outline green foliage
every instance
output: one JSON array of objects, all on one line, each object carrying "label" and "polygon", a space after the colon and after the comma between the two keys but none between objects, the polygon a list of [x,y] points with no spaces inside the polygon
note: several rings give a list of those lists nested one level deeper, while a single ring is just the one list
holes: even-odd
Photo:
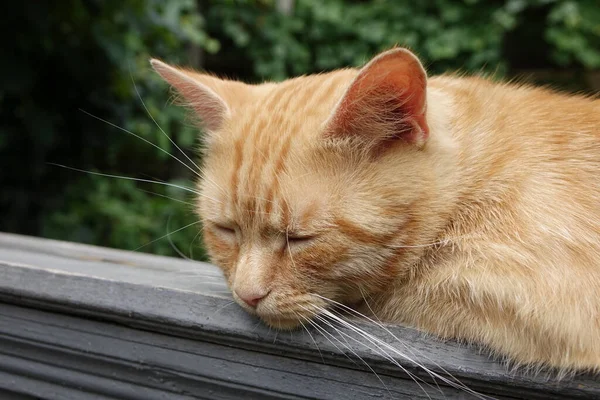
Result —
[{"label": "green foliage", "polygon": [[545,37],[549,43],[553,45],[553,58],[560,65],[564,66],[575,63],[579,63],[588,69],[600,68],[600,4],[594,0],[583,1],[559,1],[552,9],[548,16],[548,26]]},{"label": "green foliage", "polygon": [[579,64],[591,69],[600,67],[600,7],[596,0],[565,1],[559,0],[462,0],[405,1],[385,0],[362,1],[332,0],[324,2],[312,0],[297,0],[293,14],[285,16],[275,10],[274,2],[216,1],[208,10],[208,30],[216,37],[228,39],[252,66],[254,75],[261,79],[282,79],[294,75],[362,64],[379,51],[398,45],[406,46],[412,49],[425,60],[430,72],[435,73],[460,69],[468,71],[490,70],[502,74],[509,66],[505,56],[504,39],[509,32],[525,28],[529,25],[528,14],[533,13],[544,18],[543,32],[532,40],[514,44],[524,48],[538,46],[538,40],[546,39],[555,61],[560,65]]},{"label": "green foliage", "polygon": [[[202,259],[206,257],[198,239],[201,231],[199,223],[192,215],[193,198],[175,187],[160,191],[168,194],[157,193],[154,187],[145,188],[128,180],[111,180],[104,177],[92,176],[83,178],[69,186],[65,198],[65,203],[62,211],[50,214],[42,231],[42,235],[48,237],[59,237],[64,240],[81,241],[92,243],[101,243],[106,246],[151,252],[157,254],[172,255],[175,247],[187,257]],[[188,182],[173,182],[184,187]]]},{"label": "green foliage", "polygon": [[[196,238],[200,228],[197,224],[175,231],[197,220],[192,211],[193,194],[171,187],[76,172],[49,165],[48,161],[97,172],[164,181],[176,185],[193,186],[195,166],[186,157],[198,162],[195,149],[199,131],[186,122],[182,109],[168,104],[168,90],[147,64],[150,56],[189,65],[201,57],[206,70],[250,81],[273,80],[342,67],[361,65],[379,51],[399,44],[409,47],[422,57],[430,73],[459,70],[492,72],[502,77],[516,68],[568,68],[582,71],[600,68],[600,6],[597,0],[441,0],[419,1],[374,0],[296,0],[290,14],[281,13],[275,0],[67,0],[59,2],[13,3],[1,24],[13,35],[4,35],[0,52],[0,176],[2,191],[0,198],[0,230],[30,234],[176,256],[175,247],[200,259],[205,256]],[[173,246],[161,237],[172,231]],[[99,121],[79,109],[110,122]],[[187,152],[181,154],[171,140]],[[188,169],[168,153],[188,164]],[[140,135],[137,139],[123,130]],[[144,143],[145,139],[163,150]]]},{"label": "green foliage", "polygon": [[[4,80],[0,90],[0,151],[2,188],[0,230],[32,234],[130,249],[134,249],[166,234],[168,217],[171,231],[197,220],[189,208],[160,196],[177,196],[161,184],[142,187],[159,194],[151,196],[131,181],[95,176],[62,169],[47,162],[52,162],[89,170],[174,182],[185,181],[191,186],[192,172],[169,156],[168,152],[191,164],[173,145],[163,130],[195,160],[194,149],[198,131],[184,122],[184,110],[167,105],[168,93],[166,86],[151,69],[147,61],[150,56],[166,58],[173,62],[184,62],[190,45],[198,46],[209,52],[218,50],[218,43],[206,34],[194,0],[161,1],[157,0],[70,1],[42,3],[33,8],[25,4],[15,6],[15,15],[2,25],[11,28],[18,36],[2,46],[3,58],[1,75]],[[186,250],[200,227],[195,226],[172,235],[174,242]],[[168,242],[163,240],[141,248],[162,254],[176,254]],[[123,131],[128,130],[165,150],[160,150]],[[87,113],[110,122],[102,122]]]},{"label": "green foliage", "polygon": [[210,9],[214,20],[222,21],[224,32],[230,36],[236,46],[247,50],[253,62],[256,75],[265,78],[283,79],[288,76],[309,72],[334,69],[343,66],[357,66],[362,64],[377,52],[398,44],[414,49],[438,71],[464,66],[469,69],[476,69],[488,63],[500,63],[502,33],[511,26],[502,13],[503,5],[473,1],[466,3],[449,0],[442,0],[423,2],[405,2],[400,6],[398,1],[353,2],[338,0],[323,2],[307,0],[299,0],[292,16],[284,17],[273,11],[267,13],[259,7],[235,8],[228,3]]}]

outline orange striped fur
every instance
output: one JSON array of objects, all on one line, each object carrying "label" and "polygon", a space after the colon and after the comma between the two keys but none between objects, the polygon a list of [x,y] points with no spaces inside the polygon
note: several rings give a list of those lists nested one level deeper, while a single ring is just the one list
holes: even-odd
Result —
[{"label": "orange striped fur", "polygon": [[515,362],[571,369],[600,369],[600,100],[525,86],[493,83],[484,79],[447,76],[427,78],[417,58],[405,49],[393,49],[378,56],[361,70],[348,69],[272,83],[249,85],[176,68],[153,59],[154,68],[179,91],[205,125],[207,149],[197,208],[205,229],[204,239],[213,261],[222,268],[237,302],[276,328],[292,328],[328,304],[314,293],[367,311],[365,296],[379,320],[413,326],[439,336],[478,343]]}]

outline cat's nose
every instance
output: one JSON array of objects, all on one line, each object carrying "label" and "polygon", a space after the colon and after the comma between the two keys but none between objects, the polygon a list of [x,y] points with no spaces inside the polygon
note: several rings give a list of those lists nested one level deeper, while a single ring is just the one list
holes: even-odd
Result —
[{"label": "cat's nose", "polygon": [[268,291],[245,291],[237,289],[236,288],[235,292],[238,297],[251,307],[255,308],[262,299],[268,295]]}]

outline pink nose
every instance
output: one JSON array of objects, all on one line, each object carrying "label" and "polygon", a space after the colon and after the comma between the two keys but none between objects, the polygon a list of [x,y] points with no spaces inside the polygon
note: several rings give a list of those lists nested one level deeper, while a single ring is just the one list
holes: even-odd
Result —
[{"label": "pink nose", "polygon": [[251,307],[255,307],[258,305],[259,301],[263,299],[269,293],[267,292],[263,293],[255,292],[246,292],[239,290],[235,290],[236,295],[248,305]]}]

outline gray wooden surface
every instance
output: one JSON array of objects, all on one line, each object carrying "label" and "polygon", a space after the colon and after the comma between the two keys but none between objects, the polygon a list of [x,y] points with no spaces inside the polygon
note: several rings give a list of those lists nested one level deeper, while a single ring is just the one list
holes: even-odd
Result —
[{"label": "gray wooden surface", "polygon": [[[421,368],[399,357],[393,357],[407,373],[369,347],[351,330],[340,328],[341,333],[328,329],[327,335],[311,329],[312,338],[306,331],[278,333],[267,328],[233,304],[219,270],[209,264],[0,233],[0,392],[57,399],[120,398],[143,399],[213,398],[217,399],[254,398],[376,399],[399,398],[477,398],[468,392],[450,387],[439,379],[434,379]],[[449,379],[456,379],[481,394],[497,398],[600,398],[600,384],[596,376],[571,377],[558,381],[546,373],[511,372],[474,349],[451,342],[444,343],[408,328],[389,327],[397,339],[372,324],[356,323],[368,333],[386,340],[391,346],[410,353],[424,366]]]}]

